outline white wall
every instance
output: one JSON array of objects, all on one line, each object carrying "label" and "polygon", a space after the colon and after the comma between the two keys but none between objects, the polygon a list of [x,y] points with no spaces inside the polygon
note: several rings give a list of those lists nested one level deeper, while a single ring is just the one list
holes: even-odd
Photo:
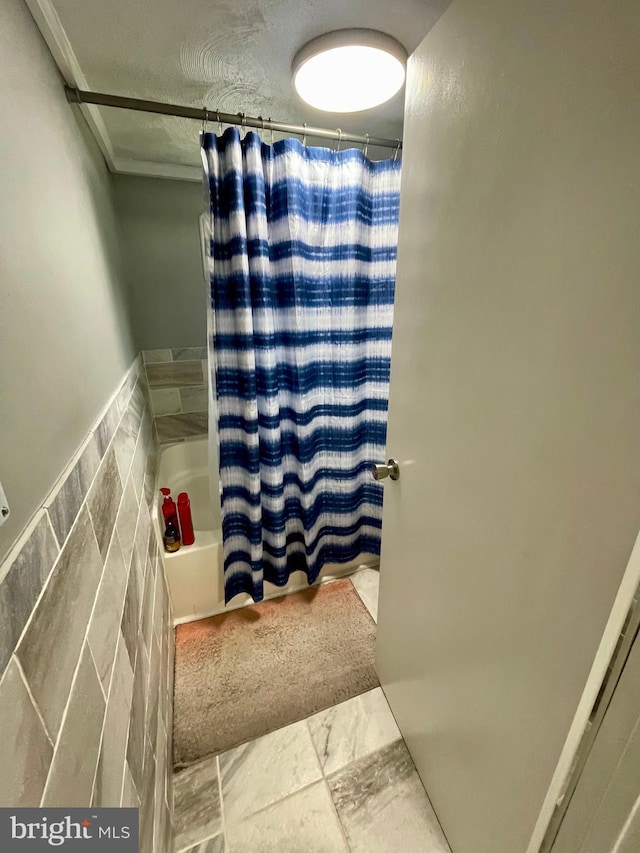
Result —
[{"label": "white wall", "polygon": [[199,218],[206,206],[204,191],[201,183],[122,175],[115,175],[114,179],[116,207],[122,230],[122,243],[131,295],[132,320],[138,349],[154,349],[204,346],[206,342],[206,291],[203,276],[199,235]]},{"label": "white wall", "polygon": [[76,108],[66,102],[59,74],[23,0],[0,0],[0,199],[0,462],[0,474],[13,514],[0,530],[0,560],[10,547],[70,459],[131,362],[134,353],[126,308],[126,295],[118,244],[118,231],[111,198],[111,178]]}]

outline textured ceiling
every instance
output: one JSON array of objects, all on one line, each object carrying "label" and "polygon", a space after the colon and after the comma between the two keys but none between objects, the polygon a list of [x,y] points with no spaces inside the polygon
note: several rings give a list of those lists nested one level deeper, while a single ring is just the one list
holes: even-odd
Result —
[{"label": "textured ceiling", "polygon": [[[52,4],[84,77],[92,90],[220,110],[233,113],[270,117],[274,120],[315,125],[394,138],[402,135],[403,91],[382,107],[346,116],[323,113],[303,104],[292,89],[290,67],[295,53],[307,41],[330,30],[352,27],[366,27],[388,32],[412,52],[448,4],[446,0],[250,0],[44,0],[34,2]],[[196,122],[106,108],[99,110],[116,163],[120,160],[199,167],[197,136],[200,129]]]}]

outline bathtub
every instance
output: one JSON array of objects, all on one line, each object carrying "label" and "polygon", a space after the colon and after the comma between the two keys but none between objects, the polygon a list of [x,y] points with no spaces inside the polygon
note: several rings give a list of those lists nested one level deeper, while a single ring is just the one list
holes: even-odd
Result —
[{"label": "bathtub", "polygon": [[[249,594],[237,595],[225,608],[223,574],[223,552],[219,503],[212,501],[209,476],[208,439],[202,438],[160,448],[159,455],[156,495],[153,511],[154,525],[159,541],[170,593],[175,624],[192,621],[253,603]],[[160,488],[165,486],[171,489],[174,502],[181,491],[186,491],[190,497],[195,539],[192,546],[183,546],[175,553],[165,553],[162,543],[162,520]],[[315,585],[350,574],[361,568],[369,568],[378,565],[378,557],[362,554],[359,559],[343,565],[326,565]],[[308,582],[303,572],[293,572],[286,586],[280,587],[264,582],[264,598],[271,598],[308,588]]]}]

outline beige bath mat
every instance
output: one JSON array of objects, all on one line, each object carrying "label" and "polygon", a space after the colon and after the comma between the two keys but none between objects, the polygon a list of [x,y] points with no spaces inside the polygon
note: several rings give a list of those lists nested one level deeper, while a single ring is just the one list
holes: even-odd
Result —
[{"label": "beige bath mat", "polygon": [[349,580],[338,581],[177,627],[174,723],[174,764],[179,767],[253,739],[378,686],[374,665],[375,624]]}]

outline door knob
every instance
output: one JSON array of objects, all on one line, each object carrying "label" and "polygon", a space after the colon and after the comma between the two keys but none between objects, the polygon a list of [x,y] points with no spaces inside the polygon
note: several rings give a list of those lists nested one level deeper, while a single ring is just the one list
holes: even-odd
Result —
[{"label": "door knob", "polygon": [[371,472],[373,479],[377,481],[389,477],[393,480],[398,480],[400,475],[399,464],[395,459],[390,458],[386,464],[373,464],[371,467]]}]

